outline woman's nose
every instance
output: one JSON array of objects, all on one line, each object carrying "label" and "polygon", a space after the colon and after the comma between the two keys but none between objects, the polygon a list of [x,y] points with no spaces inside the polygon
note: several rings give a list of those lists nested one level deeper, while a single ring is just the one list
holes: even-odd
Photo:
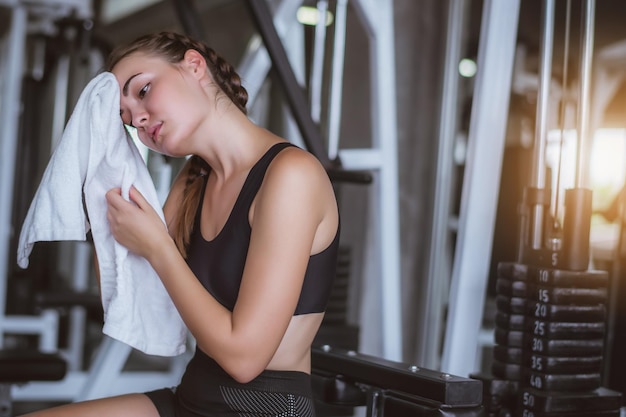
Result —
[{"label": "woman's nose", "polygon": [[148,119],[148,115],[146,111],[140,110],[142,111],[137,111],[133,113],[133,117],[132,124],[135,127],[142,127],[147,125]]}]

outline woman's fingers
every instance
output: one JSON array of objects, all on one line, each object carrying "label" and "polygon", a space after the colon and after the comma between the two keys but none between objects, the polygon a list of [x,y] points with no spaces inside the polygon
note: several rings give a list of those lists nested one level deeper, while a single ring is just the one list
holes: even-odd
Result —
[{"label": "woman's fingers", "polygon": [[107,202],[110,206],[113,205],[117,204],[121,198],[121,189],[119,188],[113,188],[108,191],[105,195]]},{"label": "woman's fingers", "polygon": [[169,237],[165,224],[151,205],[135,187],[131,187],[129,194],[130,202],[123,197],[120,189],[116,188],[109,190],[106,194],[106,199],[108,204],[107,217],[110,229],[115,239],[130,250],[144,257],[148,248],[153,243],[160,240],[165,230],[165,235]]},{"label": "woman's fingers", "polygon": [[[124,205],[130,203],[122,197],[121,188],[113,188],[106,193],[106,198],[109,205],[117,209],[122,209]],[[152,209],[152,207],[138,190],[132,185],[129,191],[129,198],[133,205],[139,207],[142,211],[146,211],[148,209]]]},{"label": "woman's fingers", "polygon": [[135,186],[131,186],[131,187],[129,191],[129,196],[130,200],[136,203],[140,208],[145,209],[147,204],[149,207],[149,204],[144,197]]}]

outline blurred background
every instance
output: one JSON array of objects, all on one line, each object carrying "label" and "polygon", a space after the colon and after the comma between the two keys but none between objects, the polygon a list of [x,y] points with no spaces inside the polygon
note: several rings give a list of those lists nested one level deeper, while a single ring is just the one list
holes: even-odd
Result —
[{"label": "blurred background", "polygon": [[[625,347],[626,312],[618,304],[626,292],[623,273],[621,192],[626,176],[626,3],[622,0],[601,0],[593,3],[589,28],[589,1],[491,0],[250,0],[0,0],[0,84],[1,142],[0,347],[8,349],[36,348],[61,353],[70,367],[61,382],[34,382],[11,388],[15,402],[26,409],[47,402],[63,402],[162,385],[176,380],[186,359],[149,358],[102,337],[100,308],[89,245],[84,242],[37,243],[28,270],[18,268],[14,258],[19,230],[48,160],[82,89],[102,68],[110,49],[151,31],[174,30],[200,37],[236,67],[250,93],[250,118],[311,151],[324,162],[335,185],[342,215],[341,258],[332,303],[319,336],[320,343],[463,376],[492,369],[499,264],[505,262],[544,263],[544,258],[526,258],[523,203],[526,187],[546,188],[545,217],[563,225],[565,189],[591,189],[592,202],[572,228],[582,231],[584,269],[606,271],[610,278],[601,384],[621,393],[626,389],[626,365],[618,353]],[[162,198],[181,163],[142,149]],[[563,228],[557,227],[545,238],[561,242]],[[553,4],[553,21],[546,26],[546,8]],[[545,183],[533,183],[540,171]],[[546,249],[547,253],[559,253],[560,246]]]}]

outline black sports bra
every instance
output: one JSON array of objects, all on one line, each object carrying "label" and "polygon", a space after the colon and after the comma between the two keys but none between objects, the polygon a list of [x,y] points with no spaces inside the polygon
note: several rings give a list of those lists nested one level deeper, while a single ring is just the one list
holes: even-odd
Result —
[{"label": "black sports bra", "polygon": [[[288,142],[281,142],[272,146],[250,170],[231,212],[223,228],[213,240],[207,241],[202,237],[200,225],[201,213],[207,175],[196,214],[187,254],[187,263],[205,288],[224,306],[232,311],[238,295],[250,240],[251,228],[248,219],[248,214],[252,203],[260,187],[267,169],[273,159],[282,149],[294,145]],[[294,315],[324,312],[327,304],[336,272],[339,237],[339,228],[331,244],[321,252],[310,257],[305,275],[302,289]]]}]

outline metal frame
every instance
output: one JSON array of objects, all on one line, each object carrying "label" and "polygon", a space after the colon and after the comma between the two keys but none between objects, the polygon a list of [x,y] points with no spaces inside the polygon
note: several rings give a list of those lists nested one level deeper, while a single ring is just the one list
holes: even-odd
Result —
[{"label": "metal frame", "polygon": [[463,376],[474,372],[488,276],[490,255],[497,204],[500,172],[505,140],[505,135],[517,32],[520,1],[516,0],[504,2],[497,0],[485,0],[483,10],[478,55],[478,67],[470,122],[468,152],[462,192],[458,235],[453,266],[448,315],[441,369],[447,372]]},{"label": "metal frame", "polygon": [[310,113],[308,103],[291,67],[287,54],[274,25],[270,11],[265,0],[249,0],[246,2],[264,43],[265,47],[271,59],[272,67],[276,72],[286,98],[293,112],[293,116],[300,129],[304,141],[307,147],[320,161],[328,169],[335,168],[336,164],[330,160],[323,146],[323,140],[319,130]]},{"label": "metal frame", "polygon": [[6,304],[6,289],[10,241],[12,232],[11,221],[12,205],[7,203],[13,201],[14,180],[19,120],[21,105],[21,80],[24,68],[25,43],[27,30],[28,16],[27,8],[21,4],[11,4],[11,26],[5,48],[6,53],[2,60],[4,66],[3,71],[4,81],[2,85],[3,90],[0,98],[3,102],[0,106],[0,154],[4,160],[0,165],[0,199],[3,203],[0,207],[0,314],[3,319],[0,322],[0,346],[2,346],[4,329],[7,323],[4,315]]},{"label": "metal frame", "polygon": [[[54,22],[59,18],[70,15],[86,19],[91,16],[91,3],[83,0],[34,1],[28,2],[0,0],[0,6],[8,5],[11,9],[11,28],[2,47],[3,80],[2,87],[0,121],[2,126],[0,130],[3,162],[0,166],[0,195],[5,203],[0,205],[0,345],[5,333],[39,335],[39,349],[44,352],[58,352],[58,312],[53,309],[44,310],[40,315],[19,316],[15,315],[5,316],[6,288],[9,257],[9,244],[11,232],[11,205],[6,203],[12,201],[19,119],[21,112],[21,92],[26,37],[32,30],[50,34],[55,33]],[[88,399],[134,391],[141,387],[152,388],[175,385],[178,381],[188,358],[188,354],[171,359],[169,369],[162,371],[124,371],[124,366],[132,351],[130,347],[105,336],[88,370],[81,370],[85,314],[83,307],[72,307],[68,349],[59,352],[68,362],[68,373],[61,382],[33,382],[12,387],[12,397],[17,400],[38,400],[71,401]],[[80,290],[87,286],[89,249],[85,243],[80,242],[67,248],[72,252],[72,262],[66,266],[72,273],[74,289]],[[63,131],[67,111],[65,98],[55,101],[54,118],[51,137],[51,147],[55,146]],[[56,90],[60,92],[60,97],[65,97],[68,87],[69,60],[61,60],[59,64],[59,75]],[[166,167],[160,174],[172,172]],[[36,20],[37,24],[33,25],[31,20]]]},{"label": "metal frame", "polygon": [[444,327],[444,312],[451,268],[450,264],[453,257],[451,240],[452,234],[450,223],[453,180],[453,153],[456,140],[458,124],[458,110],[459,76],[457,67],[461,57],[461,50],[464,28],[464,19],[468,3],[464,0],[449,0],[447,22],[446,54],[444,68],[442,107],[440,122],[433,213],[433,225],[431,231],[426,295],[423,299],[422,318],[420,323],[418,341],[418,361],[424,366],[438,368],[440,363],[441,337]]},{"label": "metal frame", "polygon": [[373,126],[373,147],[369,149],[345,149],[338,152],[344,169],[365,170],[374,170],[376,174],[371,197],[371,216],[372,234],[368,237],[366,250],[374,255],[371,267],[366,269],[366,282],[375,282],[378,287],[373,290],[380,292],[381,320],[380,339],[382,339],[382,357],[391,360],[400,360],[402,356],[402,333],[400,253],[398,162],[397,151],[398,134],[397,129],[394,21],[393,16],[393,2],[389,0],[361,0],[352,2],[370,38],[372,77],[371,81],[372,97],[371,113]]}]

